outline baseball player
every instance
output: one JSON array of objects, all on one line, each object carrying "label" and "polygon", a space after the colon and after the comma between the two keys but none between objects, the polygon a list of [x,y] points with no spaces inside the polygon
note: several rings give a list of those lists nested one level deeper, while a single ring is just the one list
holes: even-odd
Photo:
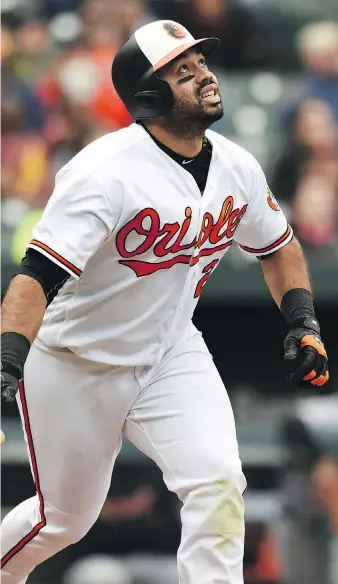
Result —
[{"label": "baseball player", "polygon": [[[206,64],[207,55],[218,46],[215,37],[196,40],[176,22],[156,21],[137,30],[119,50],[112,65],[112,77],[115,88],[135,121],[130,127],[104,136],[86,147],[57,173],[54,191],[30,241],[19,273],[12,281],[3,304],[2,343],[2,397],[9,402],[17,397],[37,495],[20,504],[5,517],[2,527],[2,584],[24,584],[34,567],[63,548],[81,539],[95,522],[105,500],[123,435],[159,465],[167,487],[182,500],[182,537],[177,556],[180,584],[243,584],[244,510],[242,495],[247,488],[240,461],[233,414],[227,393],[200,333],[191,322],[194,310],[208,279],[234,241],[244,250],[259,257],[266,282],[289,327],[285,342],[285,358],[296,362],[291,381],[297,385],[320,386],[328,380],[327,357],[320,335],[306,266],[300,246],[267,185],[262,169],[252,155],[208,127],[224,115],[217,80]],[[227,342],[226,322],[224,326],[224,353]]]}]

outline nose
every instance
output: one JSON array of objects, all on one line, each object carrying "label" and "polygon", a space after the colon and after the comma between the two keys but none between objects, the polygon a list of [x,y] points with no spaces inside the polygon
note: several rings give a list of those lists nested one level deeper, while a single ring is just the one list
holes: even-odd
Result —
[{"label": "nose", "polygon": [[197,69],[195,74],[196,76],[196,81],[198,85],[198,86],[202,85],[207,85],[207,83],[215,83],[216,85],[216,79],[212,73],[207,69],[201,65],[198,65],[198,69]]},{"label": "nose", "polygon": [[206,81],[206,80],[210,80],[213,81],[213,77],[211,73],[206,68],[201,65],[199,65],[197,70],[196,73],[196,79],[199,84],[200,84]]}]

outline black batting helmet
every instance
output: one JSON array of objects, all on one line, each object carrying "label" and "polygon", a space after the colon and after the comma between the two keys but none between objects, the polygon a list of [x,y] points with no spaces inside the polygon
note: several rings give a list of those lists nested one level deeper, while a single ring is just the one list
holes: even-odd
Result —
[{"label": "black batting helmet", "polygon": [[204,56],[217,48],[220,41],[216,38],[205,38],[197,40],[181,25],[172,21],[160,20],[146,25],[136,30],[120,48],[115,57],[112,66],[112,79],[115,89],[134,120],[150,119],[164,115],[171,109],[174,99],[169,84],[156,75],[156,71],[185,51],[194,46],[198,47]]}]

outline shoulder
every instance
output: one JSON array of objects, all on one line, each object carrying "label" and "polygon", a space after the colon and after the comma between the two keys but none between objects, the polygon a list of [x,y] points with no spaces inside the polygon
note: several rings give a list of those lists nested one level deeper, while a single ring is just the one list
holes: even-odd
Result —
[{"label": "shoulder", "polygon": [[219,162],[234,176],[239,183],[244,185],[244,189],[249,193],[255,189],[255,183],[264,177],[264,173],[257,159],[247,150],[220,134],[214,131],[208,130],[206,134],[217,150]]},{"label": "shoulder", "polygon": [[220,154],[231,164],[231,163],[242,166],[245,170],[245,168],[254,166],[258,163],[253,155],[248,151],[234,142],[228,139],[224,136],[212,130],[207,130],[206,135],[212,143],[216,145]]},{"label": "shoulder", "polygon": [[69,171],[84,179],[91,176],[99,182],[104,178],[113,179],[116,174],[120,164],[125,159],[130,160],[132,156],[132,152],[145,138],[144,134],[135,123],[130,126],[105,135],[90,143],[69,161],[59,172],[60,174]]}]

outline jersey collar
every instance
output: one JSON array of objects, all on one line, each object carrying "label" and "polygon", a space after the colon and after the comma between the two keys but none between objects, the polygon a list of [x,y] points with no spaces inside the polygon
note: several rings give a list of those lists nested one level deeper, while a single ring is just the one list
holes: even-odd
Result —
[{"label": "jersey collar", "polygon": [[187,165],[194,162],[198,162],[201,156],[204,152],[204,149],[207,148],[211,153],[212,147],[211,142],[206,138],[205,138],[203,147],[199,154],[194,157],[190,158],[185,157],[172,150],[166,146],[156,138],[151,133],[142,122],[138,122],[147,133],[158,147],[176,162],[181,166],[185,167]]}]

